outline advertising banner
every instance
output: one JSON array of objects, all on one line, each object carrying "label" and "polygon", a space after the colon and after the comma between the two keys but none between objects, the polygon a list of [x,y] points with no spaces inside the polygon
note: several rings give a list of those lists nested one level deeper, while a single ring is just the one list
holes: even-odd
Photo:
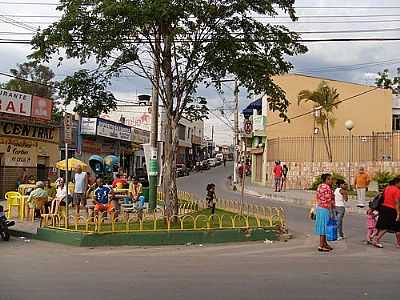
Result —
[{"label": "advertising banner", "polygon": [[114,122],[102,119],[98,119],[97,126],[97,135],[100,136],[107,137],[115,139],[127,141],[131,141],[131,128],[128,126]]},{"label": "advertising banner", "polygon": [[41,97],[36,96],[32,96],[32,105],[31,116],[35,118],[45,119],[46,120],[51,120],[52,115],[53,101],[49,99]]},{"label": "advertising banner", "polygon": [[25,116],[31,116],[32,95],[1,89],[0,90],[0,112],[5,113],[18,115]]},{"label": "advertising banner", "polygon": [[5,166],[26,167],[36,167],[37,163],[37,158],[36,147],[31,145],[13,144],[8,144],[6,148],[5,159]]},{"label": "advertising banner", "polygon": [[97,122],[97,118],[81,118],[81,120],[80,133],[84,135],[96,135]]}]

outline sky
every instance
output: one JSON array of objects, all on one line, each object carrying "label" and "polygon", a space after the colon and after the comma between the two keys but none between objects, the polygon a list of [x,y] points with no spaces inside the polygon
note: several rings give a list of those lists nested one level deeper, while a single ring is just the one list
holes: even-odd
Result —
[{"label": "sky", "polygon": [[[264,22],[284,25],[294,31],[301,32],[325,32],[323,33],[302,33],[302,39],[353,38],[400,38],[400,0],[338,0],[334,1],[320,0],[296,0],[298,20],[295,24],[282,14],[273,20],[260,18]],[[306,43],[309,49],[306,55],[288,58],[294,65],[293,72],[326,78],[373,85],[377,72],[387,68],[393,71],[400,66],[399,41],[383,42],[332,42]],[[59,13],[54,5],[38,5],[42,4],[56,4],[57,0],[0,0],[0,39],[29,39],[31,30],[6,23],[8,17],[20,22],[23,27],[30,26],[34,29],[38,26],[42,27],[56,20]],[[205,123],[205,134],[210,137],[214,126],[214,139],[219,144],[231,144],[233,139],[232,124],[233,116],[232,112],[233,84],[228,83],[224,86],[225,94],[220,96],[214,89],[200,89],[197,95],[207,97],[211,113]],[[111,89],[118,99],[131,100],[138,94],[151,92],[151,84],[142,79],[129,77],[124,77],[113,81]],[[30,45],[0,44],[0,72],[8,73],[10,68],[14,68],[17,63],[26,62],[26,56],[31,53]],[[82,66],[76,61],[68,61],[58,68],[55,63],[49,64],[59,80],[81,68],[88,68],[92,66]],[[245,91],[240,92],[240,107],[244,108],[253,100],[246,97]],[[8,81],[6,77],[0,75],[0,82]],[[326,31],[342,31],[338,33],[326,33]],[[224,108],[224,115],[221,115],[220,108]],[[358,31],[349,33],[343,31]]]}]

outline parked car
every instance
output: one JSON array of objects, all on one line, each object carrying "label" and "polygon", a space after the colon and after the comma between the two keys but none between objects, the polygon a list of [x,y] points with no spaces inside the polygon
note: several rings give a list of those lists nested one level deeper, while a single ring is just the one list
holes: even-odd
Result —
[{"label": "parked car", "polygon": [[177,177],[188,176],[189,174],[189,169],[183,164],[176,164],[176,175]]},{"label": "parked car", "polygon": [[217,165],[217,159],[213,158],[209,158],[211,159],[208,159],[208,163],[210,167],[216,167]]},{"label": "parked car", "polygon": [[149,182],[146,168],[137,168],[135,171],[135,177],[137,177],[139,181],[142,185],[143,187],[147,187],[149,186]]},{"label": "parked car", "polygon": [[201,163],[201,170],[209,170],[210,168],[210,166],[208,160],[203,160]]},{"label": "parked car", "polygon": [[223,161],[224,155],[221,153],[217,153],[215,157],[218,161]]}]

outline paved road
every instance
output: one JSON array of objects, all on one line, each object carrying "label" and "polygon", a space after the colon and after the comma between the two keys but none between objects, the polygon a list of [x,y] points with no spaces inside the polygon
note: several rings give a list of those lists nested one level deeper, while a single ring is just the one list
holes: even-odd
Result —
[{"label": "paved road", "polygon": [[[22,300],[29,299],[36,300],[93,299],[200,299],[339,299],[397,299],[400,291],[399,281],[400,265],[399,252],[387,241],[385,250],[366,246],[361,243],[363,231],[363,219],[359,216],[349,216],[346,224],[349,239],[334,244],[335,251],[326,255],[315,252],[316,238],[300,231],[310,232],[311,226],[305,218],[306,209],[302,208],[287,207],[290,226],[297,233],[296,238],[285,243],[277,242],[265,244],[261,242],[215,245],[203,245],[159,247],[76,248],[36,241],[26,243],[19,239],[14,239],[8,243],[0,242],[0,263],[2,275],[0,279],[0,299]],[[224,177],[230,175],[228,171],[220,167],[207,172],[180,179],[179,184],[187,190],[204,195],[205,184],[211,181],[217,184],[219,193],[237,200],[238,195],[224,189]],[[247,197],[248,201],[267,201],[254,197]]]}]

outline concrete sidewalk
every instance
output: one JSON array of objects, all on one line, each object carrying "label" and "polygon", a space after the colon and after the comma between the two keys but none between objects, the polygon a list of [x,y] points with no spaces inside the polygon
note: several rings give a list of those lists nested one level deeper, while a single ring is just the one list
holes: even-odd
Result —
[{"label": "concrete sidewalk", "polygon": [[[268,199],[274,201],[281,202],[290,203],[297,206],[306,207],[311,207],[315,197],[315,191],[301,190],[288,190],[284,192],[275,192],[273,188],[252,185],[248,182],[246,182],[245,193],[250,195]],[[355,196],[350,196],[346,208],[347,212],[351,213],[360,214],[365,214],[368,206],[367,200],[364,208],[357,207],[358,202]]]}]

